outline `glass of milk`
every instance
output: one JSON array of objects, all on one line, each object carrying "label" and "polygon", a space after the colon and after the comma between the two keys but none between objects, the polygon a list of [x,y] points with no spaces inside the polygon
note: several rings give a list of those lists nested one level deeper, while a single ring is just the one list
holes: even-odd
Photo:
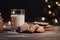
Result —
[{"label": "glass of milk", "polygon": [[13,28],[19,27],[23,25],[25,22],[25,10],[23,9],[12,9],[11,12],[11,23]]}]

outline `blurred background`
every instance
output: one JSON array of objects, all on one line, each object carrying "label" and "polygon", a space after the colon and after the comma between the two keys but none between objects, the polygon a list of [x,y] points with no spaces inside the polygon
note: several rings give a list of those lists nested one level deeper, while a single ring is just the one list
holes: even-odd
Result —
[{"label": "blurred background", "polygon": [[60,0],[0,0],[0,11],[2,14],[2,16],[4,20],[2,21],[7,22],[12,20],[10,19],[11,17],[10,18],[11,13],[11,9],[25,9],[25,13],[26,17],[25,15],[25,21],[28,22],[40,21],[43,22],[41,21],[45,22],[49,22],[48,23],[56,25],[60,25]]}]

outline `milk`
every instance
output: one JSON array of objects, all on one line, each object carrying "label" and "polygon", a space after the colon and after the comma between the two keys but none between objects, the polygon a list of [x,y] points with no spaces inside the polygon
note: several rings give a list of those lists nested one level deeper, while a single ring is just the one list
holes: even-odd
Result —
[{"label": "milk", "polygon": [[25,15],[21,14],[17,15],[16,13],[15,15],[11,15],[11,17],[13,20],[10,20],[13,22],[14,21],[14,25],[17,27],[22,26],[25,22]]}]

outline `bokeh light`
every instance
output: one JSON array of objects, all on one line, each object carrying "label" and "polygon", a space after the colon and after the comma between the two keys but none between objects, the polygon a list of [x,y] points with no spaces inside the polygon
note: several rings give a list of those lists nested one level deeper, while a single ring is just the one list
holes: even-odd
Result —
[{"label": "bokeh light", "polygon": [[53,12],[49,11],[49,15],[50,14]]},{"label": "bokeh light", "polygon": [[51,5],[48,5],[48,8],[51,8]]},{"label": "bokeh light", "polygon": [[46,20],[45,19],[45,17],[42,17],[42,21]]},{"label": "bokeh light", "polygon": [[59,20],[55,19],[55,23],[58,23],[58,21]]},{"label": "bokeh light", "polygon": [[48,2],[48,0],[45,0],[45,2]]},{"label": "bokeh light", "polygon": [[57,5],[60,6],[60,4]]},{"label": "bokeh light", "polygon": [[58,2],[55,3],[58,4]]}]

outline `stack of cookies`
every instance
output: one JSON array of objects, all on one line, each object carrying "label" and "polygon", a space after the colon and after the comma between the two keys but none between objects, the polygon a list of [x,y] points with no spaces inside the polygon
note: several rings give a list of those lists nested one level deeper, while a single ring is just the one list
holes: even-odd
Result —
[{"label": "stack of cookies", "polygon": [[20,32],[31,32],[29,33],[40,32],[38,33],[42,32],[45,32],[45,30],[43,26],[39,26],[38,24],[34,24],[30,25],[27,23],[26,23],[20,27]]},{"label": "stack of cookies", "polygon": [[33,25],[32,25],[29,31],[33,33],[33,32],[37,32],[42,33],[40,32],[45,32],[45,30],[43,26],[40,26],[37,24]]},{"label": "stack of cookies", "polygon": [[44,27],[45,30],[48,31],[52,30],[52,26],[50,25],[48,24],[50,23],[42,22],[34,22],[34,23]]},{"label": "stack of cookies", "polygon": [[45,32],[45,30],[43,26],[38,26],[40,27],[36,29],[36,32],[41,33]]},{"label": "stack of cookies", "polygon": [[30,24],[26,23],[20,27],[20,32],[28,32],[32,33],[36,32],[41,33],[43,32],[52,30],[51,24],[50,26],[48,23],[41,22],[37,22],[33,24]]},{"label": "stack of cookies", "polygon": [[47,25],[43,27],[46,29],[44,30],[48,31],[52,30],[52,29],[51,25]]}]

